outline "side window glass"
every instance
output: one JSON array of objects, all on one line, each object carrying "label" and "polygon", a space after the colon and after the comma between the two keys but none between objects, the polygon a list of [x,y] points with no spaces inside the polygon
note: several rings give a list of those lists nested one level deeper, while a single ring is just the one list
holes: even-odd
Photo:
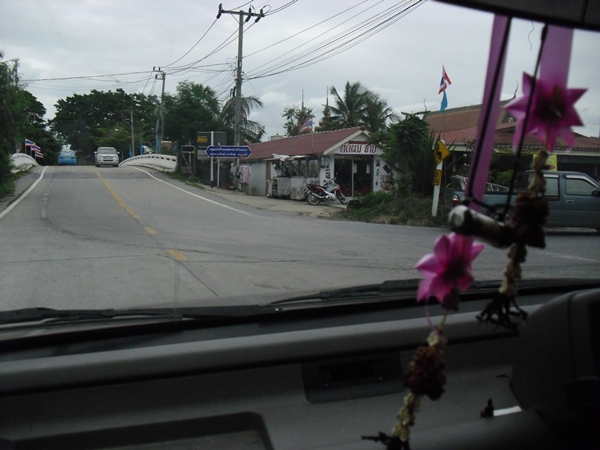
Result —
[{"label": "side window glass", "polygon": [[545,195],[548,197],[558,197],[559,194],[558,189],[558,183],[559,179],[555,177],[547,177],[546,180],[546,190]]},{"label": "side window glass", "polygon": [[519,191],[526,190],[527,190],[529,185],[530,185],[533,178],[533,174],[529,174],[523,173],[524,174],[520,174],[517,178],[516,186]]},{"label": "side window glass", "polygon": [[593,191],[598,189],[587,181],[582,179],[578,179],[566,178],[566,194],[571,195],[578,195],[591,196]]}]

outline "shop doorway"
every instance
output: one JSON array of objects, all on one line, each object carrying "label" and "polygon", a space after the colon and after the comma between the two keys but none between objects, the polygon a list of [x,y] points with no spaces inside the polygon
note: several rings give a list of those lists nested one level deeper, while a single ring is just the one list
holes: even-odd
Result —
[{"label": "shop doorway", "polygon": [[335,167],[336,179],[341,188],[342,192],[349,197],[354,197],[360,195],[364,195],[372,192],[372,176],[373,156],[368,156],[335,155]]}]

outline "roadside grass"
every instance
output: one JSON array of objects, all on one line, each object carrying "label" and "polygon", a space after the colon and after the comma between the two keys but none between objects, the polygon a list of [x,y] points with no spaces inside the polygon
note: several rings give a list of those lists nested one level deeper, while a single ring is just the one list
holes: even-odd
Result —
[{"label": "roadside grass", "polygon": [[189,174],[182,174],[177,171],[167,174],[173,179],[184,182],[188,185],[202,189],[206,189],[206,186],[203,184],[196,178]]},{"label": "roadside grass", "polygon": [[447,213],[442,201],[439,205],[437,217],[432,217],[431,213],[432,205],[432,199],[416,194],[402,196],[380,191],[365,195],[351,201],[345,211],[341,212],[341,217],[346,219],[367,222],[416,226],[443,227],[447,226]]},{"label": "roadside grass", "polygon": [[28,172],[20,172],[13,174],[0,178],[0,201],[4,200],[9,195],[13,194],[15,187],[15,181],[20,178],[23,174]]}]

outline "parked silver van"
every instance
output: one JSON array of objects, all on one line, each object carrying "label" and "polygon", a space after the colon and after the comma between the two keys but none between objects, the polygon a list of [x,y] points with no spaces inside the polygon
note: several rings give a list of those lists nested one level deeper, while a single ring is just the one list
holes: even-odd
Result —
[{"label": "parked silver van", "polygon": [[117,151],[114,147],[99,147],[95,153],[95,166],[98,167],[101,165],[111,165],[118,168],[119,161],[119,157]]}]

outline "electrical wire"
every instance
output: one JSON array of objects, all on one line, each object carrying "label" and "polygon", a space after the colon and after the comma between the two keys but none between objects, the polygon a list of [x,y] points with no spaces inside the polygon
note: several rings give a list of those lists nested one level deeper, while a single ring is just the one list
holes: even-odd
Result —
[{"label": "electrical wire", "polygon": [[[362,4],[369,0],[364,0],[359,3],[351,7],[320,22],[294,34],[283,39],[268,46],[254,52],[246,55],[245,58],[249,57],[264,51],[282,43],[314,28],[343,14],[352,9],[357,7]],[[378,3],[380,3],[384,0],[382,0]]]},{"label": "electrical wire", "polygon": [[[284,123],[274,117],[270,109],[267,107],[263,105],[262,109],[263,108],[271,118],[273,121],[271,124],[281,128],[283,129],[284,127]],[[248,80],[248,84],[252,89],[258,98],[260,96],[259,95],[253,83],[249,81]]]},{"label": "electrical wire", "polygon": [[[407,0],[400,5],[390,8],[383,12],[379,13],[360,23],[299,53],[287,53],[278,57],[249,73],[249,79],[263,78],[310,66],[335,56],[353,47],[396,22],[422,4],[425,0]],[[277,64],[273,62],[284,56],[288,57]],[[299,49],[307,43],[303,43],[293,50]],[[317,37],[320,37],[327,33],[326,31]],[[264,67],[262,71],[258,70]]]},{"label": "electrical wire", "polygon": [[[406,0],[377,14],[309,47],[305,48],[309,43],[316,41],[359,16],[367,12],[383,1],[381,0],[320,34],[289,51],[272,59],[249,72],[244,81],[272,76],[313,65],[333,57],[355,46],[394,23],[426,0]],[[226,39],[203,57],[190,63],[178,66],[174,65],[190,53],[215,25],[216,19],[195,44],[177,60],[164,67],[164,73],[176,79],[191,75],[195,77],[200,74],[209,74],[205,83],[221,78],[215,90],[224,94],[230,92],[232,82],[230,76],[232,69],[228,63],[201,65],[200,63],[226,48],[236,40],[238,31],[234,30]],[[136,71],[110,74],[23,80],[29,83],[86,80],[105,83],[132,84],[145,82],[142,93],[146,90],[154,71]],[[363,0],[350,7],[295,34],[247,55],[244,59],[265,51],[311,30],[364,4],[368,0]],[[274,10],[267,3],[262,7],[269,10],[263,15],[276,14],[295,4],[298,0],[292,0]],[[132,80],[107,80],[108,77],[126,77],[140,74],[144,74],[143,78]],[[257,23],[254,22],[245,27],[244,32],[248,31]],[[155,79],[150,92],[154,92],[156,81]]]},{"label": "electrical wire", "polygon": [[298,1],[299,0],[291,0],[286,4],[273,10],[271,10],[267,13],[265,13],[265,16],[275,14],[289,7]]},{"label": "electrical wire", "polygon": [[146,81],[146,83],[143,89],[142,90],[142,95],[145,92],[146,88],[148,85],[150,79],[152,75],[152,73],[151,71]]},{"label": "electrical wire", "polygon": [[50,81],[80,80],[85,79],[90,79],[104,77],[124,76],[133,75],[144,74],[148,73],[147,69],[146,71],[138,71],[132,72],[118,73],[98,75],[79,76],[67,77],[48,78],[34,79],[25,79],[22,81],[27,82]]},{"label": "electrical wire", "polygon": [[308,55],[313,55],[314,51],[318,50],[318,46],[309,48],[298,55],[290,55],[290,53],[325,35],[335,29],[364,13],[370,9],[375,6],[372,6],[360,12],[343,21],[339,24],[321,33],[309,40],[304,42],[300,45],[264,64],[256,69],[254,70],[256,71],[262,67],[267,66],[277,60],[283,58],[287,56],[288,58],[284,60],[285,62],[292,61],[297,61],[299,57],[307,56]]},{"label": "electrical wire", "polygon": [[206,31],[190,49],[179,58],[171,63],[165,66],[160,66],[163,67],[169,67],[183,59],[186,56],[197,46],[208,33],[210,31],[217,21],[217,19],[215,19],[208,29]]}]

